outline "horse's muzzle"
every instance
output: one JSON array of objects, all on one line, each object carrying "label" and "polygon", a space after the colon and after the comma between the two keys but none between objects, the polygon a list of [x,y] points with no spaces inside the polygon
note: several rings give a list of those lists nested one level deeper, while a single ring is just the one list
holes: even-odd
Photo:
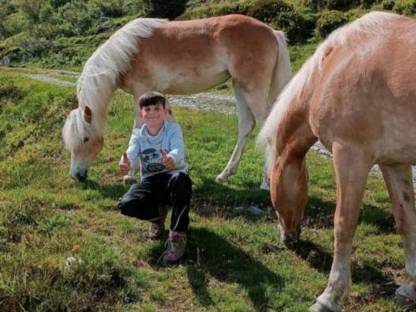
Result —
[{"label": "horse's muzzle", "polygon": [[299,241],[301,229],[299,225],[296,229],[296,232],[293,234],[289,234],[284,231],[281,225],[279,225],[279,227],[281,242],[289,249],[295,249]]}]

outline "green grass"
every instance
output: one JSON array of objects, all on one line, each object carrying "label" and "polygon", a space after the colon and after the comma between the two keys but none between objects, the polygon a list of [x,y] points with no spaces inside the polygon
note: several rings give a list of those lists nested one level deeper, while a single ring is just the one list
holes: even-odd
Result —
[{"label": "green grass", "polygon": [[[179,266],[164,268],[159,259],[164,249],[164,241],[145,241],[147,223],[123,216],[116,209],[117,200],[127,190],[118,173],[118,160],[128,141],[132,124],[132,99],[121,92],[115,94],[108,110],[108,124],[105,135],[106,145],[91,169],[89,182],[82,185],[71,180],[68,173],[69,155],[62,147],[60,132],[64,121],[63,108],[73,107],[73,88],[51,86],[22,77],[22,72],[0,70],[0,311],[268,311],[305,311],[325,287],[332,259],[332,217],[335,205],[334,175],[330,161],[310,152],[307,159],[310,177],[309,203],[304,222],[301,246],[295,251],[288,251],[280,245],[274,216],[267,193],[257,189],[261,179],[263,157],[251,139],[238,171],[227,186],[215,184],[214,180],[227,161],[236,139],[236,117],[175,107],[175,115],[183,129],[189,157],[190,172],[194,185],[189,242],[185,259]],[[370,177],[354,245],[353,266],[353,287],[345,305],[345,311],[402,311],[392,302],[395,286],[404,276],[404,256],[399,237],[395,232],[387,195],[379,175],[374,174]],[[255,218],[235,210],[236,206],[260,205],[265,211],[264,215]]]}]

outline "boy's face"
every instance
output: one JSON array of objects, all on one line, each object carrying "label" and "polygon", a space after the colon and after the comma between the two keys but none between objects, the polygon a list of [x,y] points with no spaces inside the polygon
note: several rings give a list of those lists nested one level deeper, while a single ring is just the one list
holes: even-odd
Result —
[{"label": "boy's face", "polygon": [[140,113],[141,117],[146,125],[149,127],[156,127],[154,128],[161,127],[163,124],[167,113],[165,108],[163,107],[162,103],[158,103],[156,104],[143,107],[140,109]]}]

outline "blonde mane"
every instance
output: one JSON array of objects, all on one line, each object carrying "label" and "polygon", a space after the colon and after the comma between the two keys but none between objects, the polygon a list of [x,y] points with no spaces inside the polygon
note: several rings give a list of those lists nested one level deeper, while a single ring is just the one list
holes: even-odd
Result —
[{"label": "blonde mane", "polygon": [[98,132],[102,133],[105,122],[105,112],[107,104],[112,94],[116,88],[116,84],[119,76],[130,68],[131,59],[133,55],[137,54],[139,48],[138,39],[150,37],[156,28],[166,21],[161,19],[138,18],[130,22],[116,32],[103,44],[99,47],[87,61],[77,83],[77,94],[80,108],[84,108],[87,104],[90,107],[94,115],[95,126]]},{"label": "blonde mane", "polygon": [[[331,33],[329,37],[319,46],[314,54],[310,57],[293,78],[286,86],[275,102],[273,108],[259,134],[256,140],[258,144],[265,147],[267,156],[266,167],[269,169],[276,156],[277,146],[276,138],[279,125],[293,100],[304,92],[309,78],[315,70],[321,68],[322,61],[328,50],[336,46],[344,45],[350,42],[353,43],[353,38],[358,35],[369,35],[382,37],[388,28],[388,23],[396,19],[404,17],[392,13],[380,12],[373,12],[364,16],[359,19],[340,28]],[[366,57],[363,51],[362,57]]]}]

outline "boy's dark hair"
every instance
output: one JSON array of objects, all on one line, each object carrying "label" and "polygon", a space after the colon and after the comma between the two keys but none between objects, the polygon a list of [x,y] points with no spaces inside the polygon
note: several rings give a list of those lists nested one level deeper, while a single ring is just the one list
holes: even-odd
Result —
[{"label": "boy's dark hair", "polygon": [[166,99],[161,93],[154,91],[150,91],[145,93],[139,98],[138,102],[140,109],[147,106],[154,105],[161,103],[164,109],[165,108],[166,100]]}]

